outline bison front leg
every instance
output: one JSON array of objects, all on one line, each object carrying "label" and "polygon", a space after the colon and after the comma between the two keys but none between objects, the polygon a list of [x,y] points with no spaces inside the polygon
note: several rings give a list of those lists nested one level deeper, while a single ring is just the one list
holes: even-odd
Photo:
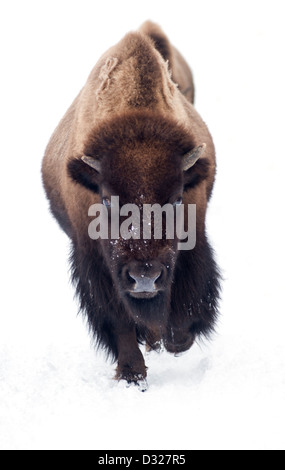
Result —
[{"label": "bison front leg", "polygon": [[195,336],[187,329],[181,328],[169,327],[168,330],[167,335],[164,339],[164,344],[167,351],[173,354],[178,355],[190,349],[193,345],[195,341]]},{"label": "bison front leg", "polygon": [[118,363],[116,375],[116,380],[125,380],[129,384],[133,384],[138,385],[141,391],[146,391],[147,387],[146,376],[147,378],[147,367],[146,369],[144,358],[138,346],[135,327],[116,332],[116,337],[118,353]]}]

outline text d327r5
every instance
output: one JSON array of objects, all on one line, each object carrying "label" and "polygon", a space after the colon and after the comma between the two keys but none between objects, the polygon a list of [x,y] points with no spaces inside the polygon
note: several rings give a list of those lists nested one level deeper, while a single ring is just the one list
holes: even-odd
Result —
[{"label": "text d327r5", "polygon": [[122,457],[124,456],[116,457],[108,455],[100,457],[98,461],[98,465],[115,465],[124,466],[127,468],[131,468],[131,466],[135,464],[146,465],[186,465],[186,455],[162,454],[151,454],[149,455],[145,454],[141,454],[134,457],[135,456]]}]

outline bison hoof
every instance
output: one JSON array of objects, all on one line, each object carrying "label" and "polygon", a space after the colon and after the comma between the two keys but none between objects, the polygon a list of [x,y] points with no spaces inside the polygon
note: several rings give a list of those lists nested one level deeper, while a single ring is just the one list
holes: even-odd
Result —
[{"label": "bison hoof", "polygon": [[164,350],[164,345],[162,341],[163,340],[160,340],[152,344],[146,344],[145,349],[146,347],[146,353],[149,354],[153,351],[154,351],[158,353],[162,353]]},{"label": "bison hoof", "polygon": [[134,372],[130,367],[126,367],[121,371],[118,370],[115,378],[119,381],[125,380],[127,382],[127,386],[128,388],[132,386],[138,387],[139,391],[144,392],[148,389],[148,384],[146,378],[146,370],[144,373],[140,373]]},{"label": "bison hoof", "polygon": [[144,393],[145,392],[148,390],[148,383],[146,379],[147,378],[139,377],[138,377],[136,381],[128,382],[127,384],[127,388],[132,387],[130,386],[136,387],[139,391]]}]

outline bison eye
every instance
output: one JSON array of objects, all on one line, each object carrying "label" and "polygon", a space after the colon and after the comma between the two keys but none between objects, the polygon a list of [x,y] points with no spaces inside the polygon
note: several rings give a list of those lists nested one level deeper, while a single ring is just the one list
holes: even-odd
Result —
[{"label": "bison eye", "polygon": [[102,200],[103,203],[105,207],[109,209],[110,207],[111,209],[111,201],[108,197],[104,197]]},{"label": "bison eye", "polygon": [[180,197],[173,203],[173,206],[178,206],[182,205],[183,199],[184,198]]}]

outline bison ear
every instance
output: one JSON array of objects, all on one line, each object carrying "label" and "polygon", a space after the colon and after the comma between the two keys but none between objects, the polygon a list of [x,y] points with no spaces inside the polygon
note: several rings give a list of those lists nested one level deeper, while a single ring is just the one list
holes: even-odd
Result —
[{"label": "bison ear", "polygon": [[79,158],[75,158],[71,160],[68,164],[68,173],[71,178],[75,182],[87,188],[94,192],[99,193],[99,185],[101,178],[99,171],[101,170],[101,166],[99,161],[91,157],[85,157]]},{"label": "bison ear", "polygon": [[206,144],[203,144],[196,147],[188,153],[183,157],[183,161],[182,168],[183,166],[183,171],[188,171],[191,167],[195,165],[195,164],[202,155],[204,152],[206,148]]}]

